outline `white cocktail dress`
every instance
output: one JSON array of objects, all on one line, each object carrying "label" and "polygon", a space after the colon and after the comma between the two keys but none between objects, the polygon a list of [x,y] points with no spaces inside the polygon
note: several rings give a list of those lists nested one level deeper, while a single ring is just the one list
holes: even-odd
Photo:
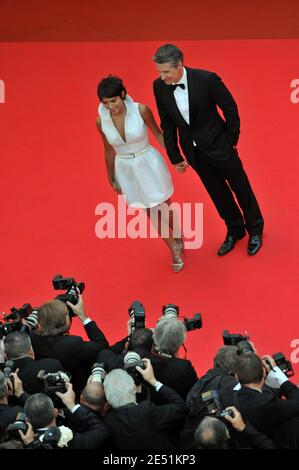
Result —
[{"label": "white cocktail dress", "polygon": [[127,95],[124,101],[126,107],[126,111],[124,127],[125,131],[126,143],[122,138],[116,128],[111,118],[110,111],[106,109],[102,103],[99,105],[99,114],[101,118],[101,127],[109,143],[114,149],[116,153],[115,162],[115,179],[126,199],[127,204],[132,207],[147,208],[153,207],[165,201],[173,194],[174,190],[171,177],[166,164],[162,156],[157,149],[149,145],[147,127],[140,114],[138,104],[133,101],[131,97]]}]

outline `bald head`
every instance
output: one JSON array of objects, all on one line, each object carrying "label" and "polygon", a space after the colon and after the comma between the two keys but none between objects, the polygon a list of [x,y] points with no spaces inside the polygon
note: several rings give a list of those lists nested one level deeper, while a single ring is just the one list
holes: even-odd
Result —
[{"label": "bald head", "polygon": [[105,396],[104,389],[102,384],[98,382],[93,382],[86,385],[82,392],[80,402],[81,404],[86,406],[95,411],[102,413],[104,407],[107,401]]},{"label": "bald head", "polygon": [[213,417],[207,416],[201,422],[198,426],[195,431],[194,437],[197,448],[214,449],[227,449],[227,442],[229,438],[229,434],[227,429],[224,423],[217,419]]}]

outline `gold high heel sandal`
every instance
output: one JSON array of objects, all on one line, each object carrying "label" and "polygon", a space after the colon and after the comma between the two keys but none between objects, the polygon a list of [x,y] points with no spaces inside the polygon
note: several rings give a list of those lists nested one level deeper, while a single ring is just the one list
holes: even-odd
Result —
[{"label": "gold high heel sandal", "polygon": [[183,252],[182,244],[177,242],[175,240],[172,246],[172,251],[173,259],[172,268],[174,272],[181,272],[184,267],[184,262],[182,258],[182,250]]}]

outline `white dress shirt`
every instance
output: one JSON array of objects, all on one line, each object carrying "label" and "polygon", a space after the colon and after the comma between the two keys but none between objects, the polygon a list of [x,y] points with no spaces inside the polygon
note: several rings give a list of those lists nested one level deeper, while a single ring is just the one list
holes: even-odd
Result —
[{"label": "white dress shirt", "polygon": [[186,69],[183,66],[183,75],[180,81],[175,83],[180,84],[184,84],[185,86],[185,90],[180,87],[176,87],[176,88],[173,93],[174,93],[174,97],[178,108],[184,119],[190,125],[189,106],[188,86]]},{"label": "white dress shirt", "polygon": [[[182,116],[189,126],[190,124],[189,101],[188,87],[187,74],[185,67],[183,67],[183,73],[182,77],[179,81],[179,82],[174,83],[171,85],[178,84],[184,84],[185,86],[185,90],[180,87],[176,87],[176,88],[173,93],[174,93],[174,97],[178,108]],[[193,145],[196,146],[196,144],[193,140]]]}]

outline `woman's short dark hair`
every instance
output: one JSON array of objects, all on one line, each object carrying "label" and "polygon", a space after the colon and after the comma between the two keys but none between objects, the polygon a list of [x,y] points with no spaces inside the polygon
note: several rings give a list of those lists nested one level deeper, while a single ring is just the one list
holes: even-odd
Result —
[{"label": "woman's short dark hair", "polygon": [[[104,98],[111,98],[115,96],[119,96],[124,99],[127,93],[122,80],[118,77],[117,76],[109,75],[109,76],[103,79],[99,82],[97,90],[97,94],[101,102]],[[122,95],[124,91],[124,96],[122,96]]]}]

